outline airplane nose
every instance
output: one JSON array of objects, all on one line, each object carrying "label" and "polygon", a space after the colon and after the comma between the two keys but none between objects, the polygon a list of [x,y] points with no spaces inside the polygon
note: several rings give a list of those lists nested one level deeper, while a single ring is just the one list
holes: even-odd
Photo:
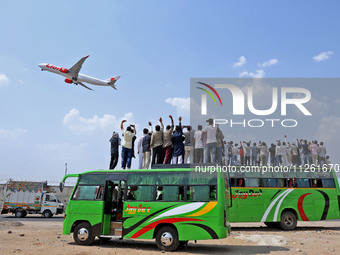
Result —
[{"label": "airplane nose", "polygon": [[38,66],[43,70],[46,65],[44,64],[39,64]]}]

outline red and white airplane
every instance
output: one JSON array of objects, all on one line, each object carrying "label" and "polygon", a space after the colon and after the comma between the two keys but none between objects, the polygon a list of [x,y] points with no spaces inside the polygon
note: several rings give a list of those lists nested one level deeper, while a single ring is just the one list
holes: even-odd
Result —
[{"label": "red and white airplane", "polygon": [[94,90],[85,85],[83,82],[89,83],[94,85],[105,86],[109,86],[115,89],[117,89],[115,85],[114,85],[116,81],[121,77],[119,76],[115,76],[110,78],[106,80],[102,80],[95,78],[82,74],[79,73],[80,69],[81,69],[84,62],[89,56],[86,56],[81,59],[73,66],[69,69],[48,64],[43,63],[38,65],[41,69],[43,71],[47,71],[61,75],[65,77],[66,77],[65,82],[70,84],[75,83],[73,84],[79,85],[78,84],[90,90]]}]

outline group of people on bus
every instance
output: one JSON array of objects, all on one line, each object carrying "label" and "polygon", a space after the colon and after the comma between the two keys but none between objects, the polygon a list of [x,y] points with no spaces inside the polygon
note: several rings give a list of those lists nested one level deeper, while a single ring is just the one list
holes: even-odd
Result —
[{"label": "group of people on bus", "polygon": [[243,141],[238,144],[232,141],[226,142],[223,132],[218,125],[214,125],[213,119],[208,119],[206,127],[203,129],[202,125],[198,125],[196,131],[189,125],[181,125],[182,117],[178,118],[178,125],[175,126],[173,118],[170,114],[169,116],[171,124],[164,126],[162,118],[159,118],[159,123],[153,129],[151,121],[148,123],[149,127],[144,129],[136,144],[137,137],[135,125],[130,125],[124,128],[125,119],[121,122],[122,140],[118,133],[114,131],[110,140],[111,146],[111,159],[109,168],[113,169],[117,166],[119,157],[119,147],[121,144],[121,169],[131,169],[132,158],[136,158],[135,151],[136,146],[139,158],[138,169],[148,169],[150,165],[157,164],[209,163],[232,165],[250,165],[295,166],[306,165],[323,166],[331,163],[323,142],[311,141],[299,139],[290,143],[285,135],[284,141],[279,140],[269,146],[265,142],[261,141],[252,143]]},{"label": "group of people on bus", "polygon": [[258,143],[245,142],[238,144],[234,144],[233,141],[227,142],[225,145],[227,153],[227,165],[253,165],[290,166],[303,166],[307,165],[322,166],[331,164],[330,160],[323,142],[318,143],[317,141],[308,142],[307,140],[300,139],[296,139],[296,142],[287,142],[287,137],[285,136],[285,141],[277,140],[275,145],[273,142],[269,147],[265,142],[261,141]]}]

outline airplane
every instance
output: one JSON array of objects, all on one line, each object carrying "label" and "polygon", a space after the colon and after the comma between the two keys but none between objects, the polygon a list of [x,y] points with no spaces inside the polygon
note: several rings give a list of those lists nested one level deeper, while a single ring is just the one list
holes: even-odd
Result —
[{"label": "airplane", "polygon": [[43,63],[38,65],[41,69],[41,71],[47,71],[64,76],[65,78],[66,76],[65,82],[71,84],[80,85],[90,90],[94,91],[94,90],[85,85],[83,82],[89,83],[94,85],[105,86],[109,86],[117,90],[116,86],[115,85],[116,81],[121,77],[119,76],[114,76],[108,79],[104,80],[102,80],[82,74],[79,73],[80,69],[81,69],[84,62],[89,56],[90,55],[87,56],[82,58],[74,65],[70,68],[69,69],[62,67],[55,66],[50,64]]}]

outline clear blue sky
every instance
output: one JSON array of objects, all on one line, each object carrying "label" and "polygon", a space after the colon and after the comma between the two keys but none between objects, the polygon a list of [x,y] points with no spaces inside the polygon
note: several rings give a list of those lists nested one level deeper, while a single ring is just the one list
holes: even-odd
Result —
[{"label": "clear blue sky", "polygon": [[[139,132],[151,120],[154,124],[161,115],[168,123],[167,115],[172,114],[177,118],[181,113],[187,123],[189,115],[185,105],[175,106],[170,103],[188,102],[190,77],[252,77],[258,74],[262,77],[339,77],[339,38],[340,4],[336,1],[125,1],[27,1],[6,1],[1,3],[0,14],[1,33],[0,52],[0,175],[63,176],[64,163],[68,161],[70,172],[77,172],[108,167],[110,156],[109,139],[113,130],[118,130],[119,121],[126,115],[131,122],[138,124]],[[90,55],[83,66],[81,73],[105,79],[115,75],[123,76],[117,83],[118,91],[109,88],[92,86],[96,92],[89,91],[81,87],[65,83],[63,77],[40,71],[37,65],[44,62],[69,68],[82,57]],[[242,55],[246,60],[244,64],[235,65]]]}]

